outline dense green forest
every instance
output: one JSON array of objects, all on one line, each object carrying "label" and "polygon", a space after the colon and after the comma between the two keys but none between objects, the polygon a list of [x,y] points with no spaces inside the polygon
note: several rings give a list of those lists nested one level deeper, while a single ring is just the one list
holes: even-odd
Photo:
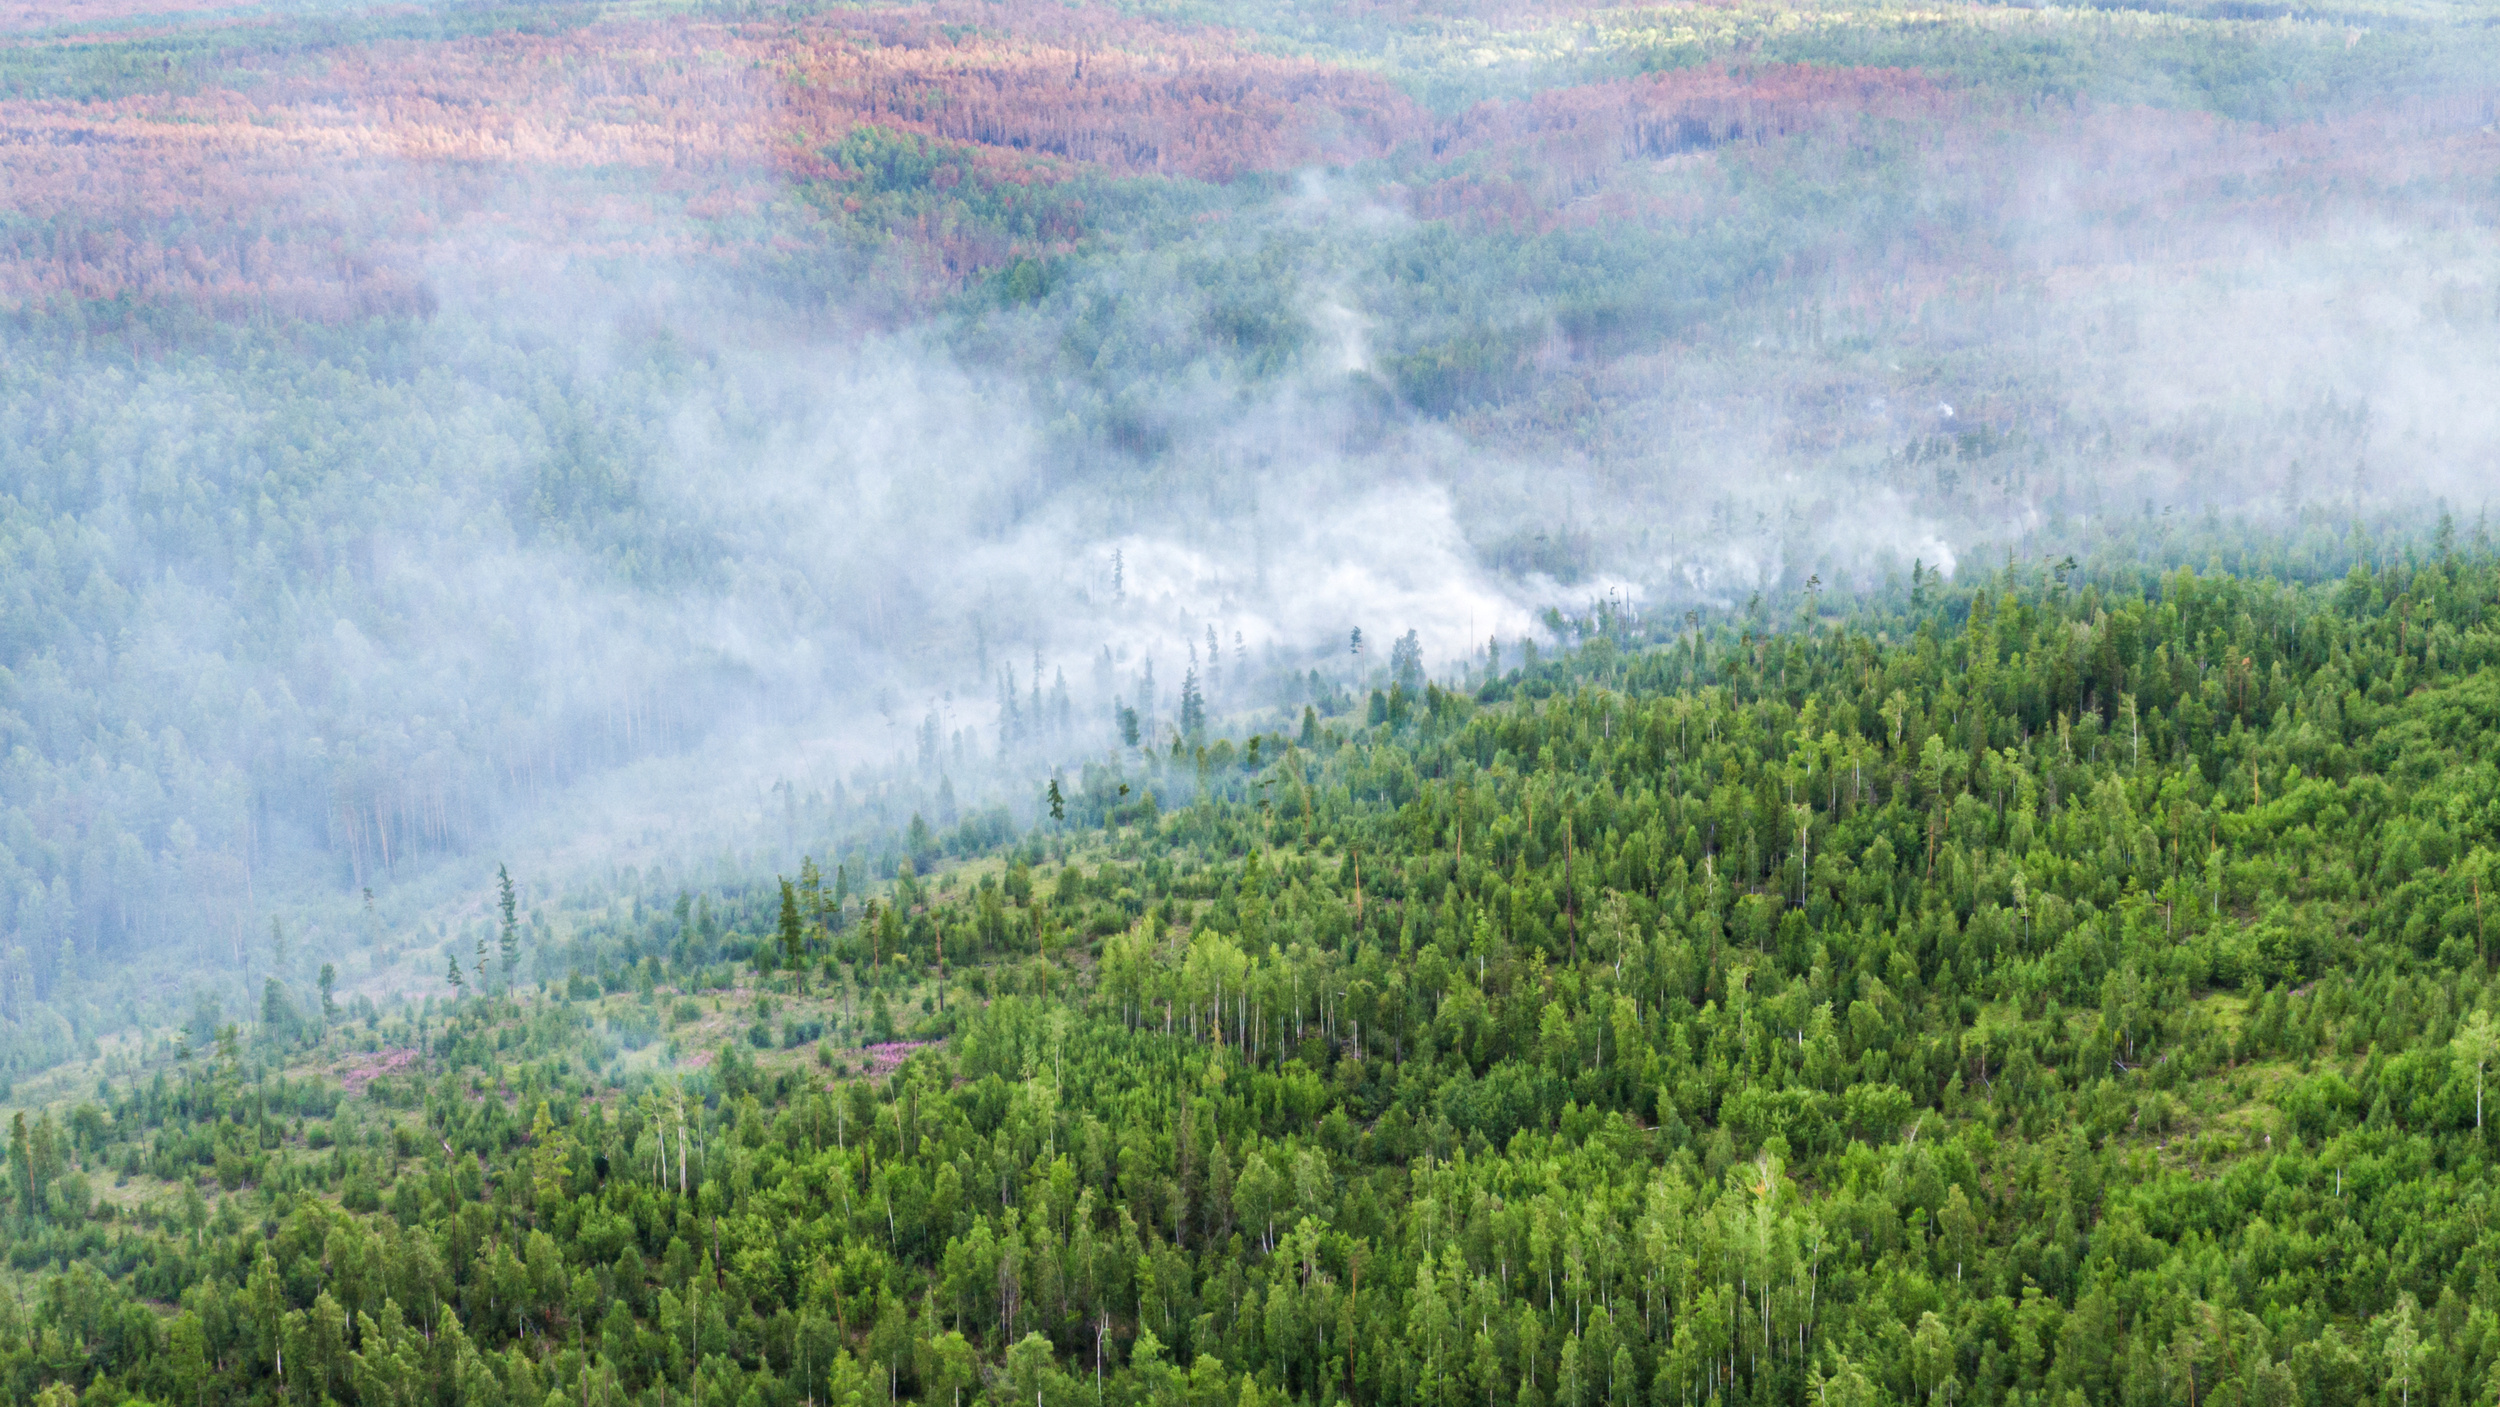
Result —
[{"label": "dense green forest", "polygon": [[2012,566],[1947,584],[1925,574],[1847,612],[1802,598],[1703,626],[1593,615],[1469,691],[1387,674],[1365,707],[1279,731],[1150,745],[1051,784],[1052,820],[955,857],[915,819],[916,860],[846,852],[774,884],[578,894],[480,926],[453,999],[382,1005],[268,985],[259,1018],[115,1045],[12,1126],[2,1364],[14,1400],[171,1403],[1464,1402],[2481,1402],[2500,1351],[2484,1084],[2497,1053],[2486,924],[2500,715],[2500,555],[2448,528],[2419,543],[2340,541],[2379,563],[2321,577]]},{"label": "dense green forest", "polygon": [[2500,1047],[2487,906],[2500,839],[2500,561],[2486,518],[2500,436],[2500,26],[2451,0],[2160,0],[1910,8],[1864,0],[788,0],[0,0],[0,1400],[91,1407],[1277,1407],[2470,1405],[2500,1401],[2500,1269],[2486,1113]]}]

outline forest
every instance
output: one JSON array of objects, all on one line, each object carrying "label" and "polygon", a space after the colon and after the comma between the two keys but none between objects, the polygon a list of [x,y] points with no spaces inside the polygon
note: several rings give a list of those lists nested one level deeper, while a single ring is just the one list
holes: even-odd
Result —
[{"label": "forest", "polygon": [[11,1127],[1,1367],[15,1401],[192,1403],[1399,1402],[2480,1402],[2500,1361],[2485,1087],[2499,1049],[2483,891],[2500,839],[2500,551],[2444,526],[2433,541],[2342,544],[2373,561],[2333,578],[2023,568],[1916,581],[1863,609],[1694,627],[1595,615],[1468,691],[1389,671],[1363,707],[1242,738],[1175,734],[1051,783],[1042,824],[944,836],[914,815],[897,849],[811,858],[779,881],[580,892],[524,911],[513,885],[449,957],[447,997],[387,1003],[268,980],[253,1020],[213,1009],[65,1073]]},{"label": "forest", "polygon": [[1863,0],[390,0],[0,0],[0,1398],[52,1407],[887,1407],[1454,1407],[2482,1405],[2500,1397],[2500,1259],[2485,1108],[2500,1051],[2487,907],[2500,826],[2500,553],[2488,519],[2500,417],[2500,27],[2445,0],[2127,0],[1918,9]]},{"label": "forest", "polygon": [[[965,806],[1033,819],[1030,779],[1116,743],[1121,707],[1163,721],[1201,644],[1228,655],[1219,720],[1361,692],[1345,631],[1416,632],[1445,676],[1603,596],[1724,615],[1757,591],[1864,593],[1917,564],[2116,553],[2143,565],[2204,564],[2200,540],[2327,515],[2418,534],[2437,501],[2473,512],[2494,432],[2476,404],[2500,326],[2493,30],[2435,15],[1987,9],[1934,25],[1888,9],[1225,6],[460,3],[227,10],[155,0],[78,0],[0,15],[0,558],[0,1079],[87,1054],[108,1031],[180,1019],[197,984],[248,1008],[242,955],[274,916],[297,930],[295,983],[327,952],[381,992],[422,984],[488,853],[601,841],[622,865],[734,851],[751,873],[793,867],[807,838],[902,824],[870,803],[941,743]],[[754,784],[733,802],[615,780],[667,769]]]}]

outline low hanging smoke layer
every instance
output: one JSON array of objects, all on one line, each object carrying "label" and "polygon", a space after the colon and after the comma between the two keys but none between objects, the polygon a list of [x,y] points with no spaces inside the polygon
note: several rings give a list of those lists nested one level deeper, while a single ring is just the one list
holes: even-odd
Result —
[{"label": "low hanging smoke layer", "polygon": [[[1434,678],[1456,679],[1594,603],[1670,617],[1937,570],[2075,555],[2192,560],[2216,522],[2259,521],[2330,536],[2355,520],[2479,511],[2500,437],[2491,83],[2462,40],[2253,25],[2217,40],[2314,76],[2315,102],[2285,110],[2258,88],[2153,86],[2112,27],[2057,94],[2011,88],[1971,51],[1921,53],[1875,17],[1787,40],[1732,18],[1681,49],[1627,11],[1302,36],[1289,58],[1259,34],[1089,7],[937,4],[768,20],[374,10],[303,31],[299,51],[195,43],[140,79],[29,74],[0,104],[16,227],[0,250],[9,561],[6,992],[15,1021],[118,957],[159,947],[237,960],[281,911],[333,937],[465,892],[507,851],[531,874],[741,848],[784,864],[867,766],[1029,819],[1041,776],[1117,748],[1120,705],[1168,731],[1189,679],[1222,722],[1264,722],[1377,680],[1408,636]],[[2004,11],[1999,36],[2056,19]]]}]

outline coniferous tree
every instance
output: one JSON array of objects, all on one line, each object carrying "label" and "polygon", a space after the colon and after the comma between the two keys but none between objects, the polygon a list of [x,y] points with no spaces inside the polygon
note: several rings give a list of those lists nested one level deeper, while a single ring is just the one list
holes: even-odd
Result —
[{"label": "coniferous tree", "polygon": [[1185,674],[1181,692],[1179,726],[1182,736],[1193,741],[1204,739],[1206,727],[1206,709],[1194,667]]},{"label": "coniferous tree", "polygon": [[502,972],[505,984],[510,985],[517,971],[519,947],[516,892],[506,866],[498,864],[498,904],[501,922],[498,938]]},{"label": "coniferous tree", "polygon": [[780,910],[777,930],[783,965],[792,972],[794,982],[798,981],[805,958],[805,937],[796,889],[788,879],[780,879]]}]

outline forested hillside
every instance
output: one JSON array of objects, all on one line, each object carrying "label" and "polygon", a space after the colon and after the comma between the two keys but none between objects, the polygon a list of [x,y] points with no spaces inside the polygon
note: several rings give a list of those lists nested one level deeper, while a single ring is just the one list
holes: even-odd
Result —
[{"label": "forested hillside", "polygon": [[11,1131],[4,1367],[14,1400],[191,1403],[1057,1403],[2482,1402],[2499,1352],[2485,1083],[2497,1053],[2486,920],[2500,716],[2500,557],[2447,531],[2423,545],[2339,543],[2379,562],[2331,579],[2019,569],[1914,583],[1863,610],[1643,630],[1620,616],[1568,622],[1569,651],[1510,664],[1471,693],[1392,677],[1361,713],[1238,738],[1160,741],[1051,784],[1051,819],[968,857],[814,859],[779,885],[580,895],[480,931],[450,1000],[296,1003],[272,980],[259,1020],[126,1043],[46,1086]]},{"label": "forested hillside", "polygon": [[2500,816],[2500,562],[2486,519],[2500,434],[2500,26],[2447,0],[1962,5],[1319,0],[0,0],[0,1399],[88,1407],[974,1407],[2488,1404],[2500,1396],[2500,1247],[2492,1243],[2493,865]]},{"label": "forested hillside", "polygon": [[1869,6],[521,3],[207,5],[155,0],[0,6],[0,1079],[40,1071],[118,1030],[256,1002],[244,957],[281,921],[298,992],[327,959],[373,995],[425,989],[496,859],[554,889],[583,864],[788,870],[811,844],[977,814],[1031,824],[1035,779],[1117,745],[1121,708],[1168,730],[1190,667],[1215,718],[1248,721],[1369,689],[1349,631],[1415,638],[1437,679],[1480,676],[1491,636],[1514,642],[1604,597],[1668,617],[1826,585],[1837,602],[1920,567],[2113,555],[2147,568],[2202,564],[2199,533],[2297,535],[2313,520],[2419,532],[2442,495],[2470,515],[2486,493],[2500,282],[2493,246],[2495,31],[2458,6],[1973,8],[1942,17]]}]

